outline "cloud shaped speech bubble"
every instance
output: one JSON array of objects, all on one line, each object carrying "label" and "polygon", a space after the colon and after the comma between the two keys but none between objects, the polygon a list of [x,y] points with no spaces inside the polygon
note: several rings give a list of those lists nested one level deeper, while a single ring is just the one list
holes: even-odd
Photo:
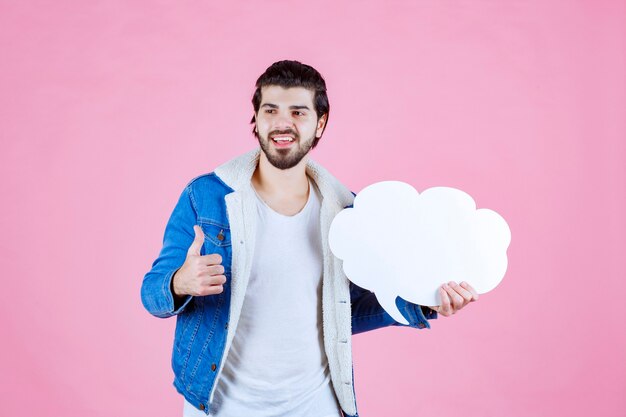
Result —
[{"label": "cloud shaped speech bubble", "polygon": [[397,296],[415,304],[433,306],[441,304],[437,290],[440,285],[449,281],[467,281],[480,294],[490,291],[500,283],[506,271],[508,262],[506,252],[511,240],[510,230],[505,220],[497,212],[487,209],[477,209],[474,200],[465,192],[451,187],[435,187],[427,189],[420,194],[409,184],[397,181],[384,181],[367,186],[355,197],[353,208],[344,209],[333,220],[329,233],[329,246],[334,255],[343,260],[343,268],[347,277],[357,285],[374,292],[381,305],[398,323],[409,324],[397,308],[395,302]]}]

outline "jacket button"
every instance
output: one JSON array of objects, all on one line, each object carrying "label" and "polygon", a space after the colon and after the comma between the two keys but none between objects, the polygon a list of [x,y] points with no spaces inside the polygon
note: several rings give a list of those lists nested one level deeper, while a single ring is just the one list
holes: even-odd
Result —
[{"label": "jacket button", "polygon": [[211,366],[211,370],[214,371],[216,370],[216,365],[214,362]]},{"label": "jacket button", "polygon": [[421,322],[419,323],[418,323],[417,327],[421,329],[425,327],[425,324]]},{"label": "jacket button", "polygon": [[205,406],[204,404],[200,404],[198,408],[203,411],[205,410]]},{"label": "jacket button", "polygon": [[219,234],[217,235],[217,239],[221,241],[225,240],[224,239],[223,230],[220,230]]}]

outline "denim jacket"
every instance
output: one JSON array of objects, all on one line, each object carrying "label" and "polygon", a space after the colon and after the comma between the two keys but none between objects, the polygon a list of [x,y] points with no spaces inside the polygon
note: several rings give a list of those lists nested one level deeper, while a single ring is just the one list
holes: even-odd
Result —
[{"label": "denim jacket", "polygon": [[[191,403],[208,414],[216,384],[235,333],[251,268],[255,239],[255,196],[250,180],[259,160],[259,147],[220,166],[210,173],[195,178],[184,189],[166,226],[162,248],[150,271],[144,277],[141,289],[141,300],[148,312],[157,317],[164,318],[177,315],[172,356],[175,389]],[[328,233],[333,217],[343,209],[352,205],[354,195],[325,169],[309,158],[306,168],[307,175],[315,182],[322,196],[320,215],[323,255],[322,300],[323,340],[332,382],[339,404],[347,416],[358,416],[353,385],[351,335],[391,325],[406,326],[395,321],[382,309],[373,293],[357,286],[349,281],[342,270],[342,261],[332,255],[328,245]],[[197,223],[202,229],[206,238],[200,254],[221,254],[226,280],[223,293],[201,297],[188,296],[179,302],[175,301],[171,289],[172,277],[185,261],[188,248],[194,239],[193,227]],[[398,297],[396,303],[412,328],[429,328],[428,319],[436,318],[436,312],[405,301]]]}]

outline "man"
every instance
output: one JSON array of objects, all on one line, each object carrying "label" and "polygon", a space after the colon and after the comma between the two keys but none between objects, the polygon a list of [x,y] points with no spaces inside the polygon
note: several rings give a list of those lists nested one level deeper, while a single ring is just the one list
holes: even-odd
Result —
[{"label": "man", "polygon": [[[332,256],[327,243],[328,230],[335,215],[353,202],[354,195],[319,164],[309,159],[309,151],[317,145],[328,122],[329,106],[324,79],[314,68],[295,61],[280,61],[271,65],[257,81],[253,99],[254,115],[252,122],[260,147],[222,165],[213,172],[193,179],[185,188],[166,227],[162,250],[142,283],[142,302],[149,312],[158,317],[177,316],[172,359],[175,387],[185,398],[184,416],[357,416],[352,369],[351,334],[397,324],[381,307],[372,293],[349,282],[338,259]],[[479,296],[469,285],[452,283],[440,287],[441,307],[422,307],[397,298],[398,308],[414,328],[429,328],[428,319],[436,318],[437,314],[451,315]]]}]

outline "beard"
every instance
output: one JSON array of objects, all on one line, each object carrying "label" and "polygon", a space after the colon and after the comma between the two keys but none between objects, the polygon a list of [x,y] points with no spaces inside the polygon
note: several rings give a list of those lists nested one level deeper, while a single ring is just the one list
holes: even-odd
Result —
[{"label": "beard", "polygon": [[[294,131],[289,130],[287,131],[273,131],[268,134],[267,138],[263,138],[260,134],[256,135],[260,145],[269,162],[275,167],[282,170],[290,169],[298,164],[308,153],[312,146],[315,136],[303,142],[300,140],[300,136]],[[289,134],[293,135],[294,139],[292,146],[283,149],[272,146],[271,137],[279,135],[280,134]]]}]

